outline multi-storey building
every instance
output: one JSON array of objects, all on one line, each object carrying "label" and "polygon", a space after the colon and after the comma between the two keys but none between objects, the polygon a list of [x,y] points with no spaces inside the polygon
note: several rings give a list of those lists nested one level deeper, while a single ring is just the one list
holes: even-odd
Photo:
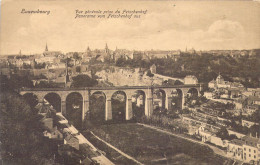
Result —
[{"label": "multi-storey building", "polygon": [[227,154],[231,157],[241,160],[248,163],[253,163],[255,164],[260,163],[260,139],[256,137],[246,136],[245,136],[240,139],[237,139],[231,140],[227,148]]}]

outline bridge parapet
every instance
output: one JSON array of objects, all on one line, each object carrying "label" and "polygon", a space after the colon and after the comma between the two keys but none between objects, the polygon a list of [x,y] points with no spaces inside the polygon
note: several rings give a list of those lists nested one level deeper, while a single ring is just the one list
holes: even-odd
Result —
[{"label": "bridge parapet", "polygon": [[186,84],[184,85],[165,86],[122,86],[104,87],[95,87],[77,88],[22,88],[19,90],[20,92],[23,91],[76,91],[78,92],[84,90],[120,90],[137,89],[143,89],[143,90],[147,89],[151,89],[151,88],[155,89],[159,88],[164,89],[174,88],[176,89],[181,88],[179,89],[186,88],[200,88],[201,86],[201,84]]}]

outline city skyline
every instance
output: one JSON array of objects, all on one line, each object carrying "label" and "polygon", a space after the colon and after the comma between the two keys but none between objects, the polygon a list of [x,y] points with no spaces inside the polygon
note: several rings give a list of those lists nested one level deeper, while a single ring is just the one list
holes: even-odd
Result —
[{"label": "city skyline", "polygon": [[[83,1],[78,3],[59,1],[45,2],[47,1],[27,1],[23,2],[17,1],[3,1],[1,13],[2,17],[1,38],[1,55],[10,54],[16,54],[21,50],[26,54],[30,54],[41,53],[46,42],[47,42],[51,50],[56,50],[64,52],[84,51],[87,47],[100,49],[104,48],[106,42],[109,46],[113,51],[116,47],[131,50],[182,50],[194,48],[196,50],[231,50],[258,49],[260,45],[260,23],[258,20],[259,6],[259,2],[200,2],[172,2],[166,1],[156,2],[152,1],[148,2],[136,1],[119,2],[115,5],[111,2],[98,1],[94,3]],[[75,19],[75,9],[84,10],[132,10],[147,10],[147,14],[142,15],[140,19],[93,19],[79,18]],[[22,9],[31,10],[49,10],[50,14],[21,14]]]},{"label": "city skyline", "polygon": [[48,48],[47,52],[48,51],[51,51],[49,52],[55,51],[60,52],[63,54],[74,52],[87,52],[88,47],[90,50],[91,51],[100,50],[104,50],[107,48],[104,46],[108,45],[108,49],[113,51],[120,50],[133,51],[131,52],[138,51],[136,52],[157,51],[167,51],[178,52],[176,51],[184,52],[192,50],[197,51],[207,52],[212,51],[242,51],[246,50],[247,51],[252,50],[256,50],[260,49],[260,46],[259,48],[249,49],[221,49],[203,50],[198,50],[193,47],[189,48],[187,47],[184,49],[148,49],[143,50],[133,49],[120,48],[117,46],[114,47],[116,48],[111,48],[109,45],[109,43],[105,43],[103,47],[96,48],[88,46],[83,50],[74,51],[70,51],[64,52],[60,50],[58,50],[54,48],[50,47],[48,43],[45,43],[44,47],[39,51],[35,53],[36,52],[23,53],[27,51],[25,50],[20,49],[17,53],[9,54],[0,54],[1,55],[7,56],[10,55],[34,55],[41,54],[45,51],[46,51],[46,44]]}]

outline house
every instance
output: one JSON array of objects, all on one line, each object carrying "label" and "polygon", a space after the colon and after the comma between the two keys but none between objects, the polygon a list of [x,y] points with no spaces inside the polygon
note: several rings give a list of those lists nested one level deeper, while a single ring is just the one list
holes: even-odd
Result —
[{"label": "house", "polygon": [[216,79],[215,81],[214,79],[208,83],[208,87],[211,88],[217,89],[222,88],[241,88],[245,87],[241,84],[237,82],[232,82],[234,83],[227,81],[225,81],[223,77],[219,74],[217,78]]},{"label": "house", "polygon": [[208,87],[214,89],[216,88],[216,82],[217,81],[213,80],[208,83]]},{"label": "house", "polygon": [[234,158],[239,160],[243,160],[243,144],[244,142],[242,140],[238,139],[234,139],[230,141],[227,147],[227,155]]},{"label": "house", "polygon": [[198,80],[195,76],[191,75],[189,75],[185,77],[184,80],[184,84],[198,84]]},{"label": "house", "polygon": [[59,139],[57,140],[63,139],[63,134],[56,128],[58,127],[55,127],[51,130],[46,131],[48,130],[46,130],[43,132],[44,136],[49,138],[50,139]]},{"label": "house", "polygon": [[44,118],[40,121],[42,122],[44,127],[49,130],[52,130],[53,128],[53,119],[51,118]]},{"label": "house", "polygon": [[234,102],[235,106],[235,109],[242,109],[243,108],[243,104],[240,102]]},{"label": "house", "polygon": [[204,92],[204,95],[202,95],[208,99],[212,99],[214,97],[214,93],[212,92]]},{"label": "house", "polygon": [[242,126],[248,127],[249,128],[253,126],[254,125],[259,125],[259,123],[257,123],[245,120],[242,119]]},{"label": "house", "polygon": [[248,105],[254,105],[252,104],[259,105],[260,105],[260,97],[254,96],[249,96],[248,99]]},{"label": "house", "polygon": [[65,135],[66,137],[64,139],[64,144],[66,144],[78,150],[79,150],[79,140],[72,135],[70,134]]},{"label": "house", "polygon": [[247,136],[244,137],[240,139],[244,142],[243,147],[243,160],[246,162],[258,162],[259,164],[260,158],[260,139],[255,137]]},{"label": "house", "polygon": [[241,91],[240,90],[236,88],[237,89],[230,88],[232,89],[228,89],[228,93],[231,99],[232,98],[236,98],[240,96],[241,96]]},{"label": "house", "polygon": [[243,134],[242,134],[232,130],[228,129],[227,130],[230,137],[230,135],[234,135],[238,138],[241,138],[247,135]]},{"label": "house", "polygon": [[198,131],[198,135],[201,136],[202,140],[202,142],[208,142],[216,145],[222,147],[227,147],[228,143],[215,135],[216,131],[205,127],[201,126]]},{"label": "house", "polygon": [[154,64],[150,67],[151,73],[156,74],[156,65]]},{"label": "house", "polygon": [[242,112],[242,115],[249,116],[247,115],[251,115],[258,110],[259,110],[259,105],[249,105],[245,107]]},{"label": "house", "polygon": [[105,60],[105,58],[103,56],[99,55],[96,56],[96,61],[104,62]]}]

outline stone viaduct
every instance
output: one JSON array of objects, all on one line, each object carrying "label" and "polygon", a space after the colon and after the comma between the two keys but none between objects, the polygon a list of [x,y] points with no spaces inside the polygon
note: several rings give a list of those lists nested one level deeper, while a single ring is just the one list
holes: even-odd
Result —
[{"label": "stone viaduct", "polygon": [[124,119],[129,120],[133,117],[132,104],[132,97],[136,91],[140,91],[144,93],[145,113],[146,116],[150,116],[153,111],[153,91],[158,90],[164,94],[164,98],[162,100],[162,106],[167,109],[170,109],[172,105],[171,100],[173,93],[177,91],[181,93],[182,101],[182,109],[184,106],[185,97],[191,89],[195,89],[199,94],[201,90],[201,85],[199,84],[193,85],[195,84],[188,85],[184,85],[168,86],[131,86],[109,87],[98,87],[76,88],[23,88],[18,92],[22,95],[30,93],[36,95],[39,102],[43,102],[46,95],[50,93],[55,93],[60,97],[61,101],[61,110],[62,114],[66,115],[66,100],[67,96],[71,93],[77,93],[81,95],[83,99],[82,116],[83,122],[89,109],[90,96],[95,93],[100,92],[104,94],[106,102],[105,105],[105,120],[112,120],[112,111],[111,98],[114,93],[119,91],[124,93],[126,97],[126,105],[125,113],[126,115]]}]

